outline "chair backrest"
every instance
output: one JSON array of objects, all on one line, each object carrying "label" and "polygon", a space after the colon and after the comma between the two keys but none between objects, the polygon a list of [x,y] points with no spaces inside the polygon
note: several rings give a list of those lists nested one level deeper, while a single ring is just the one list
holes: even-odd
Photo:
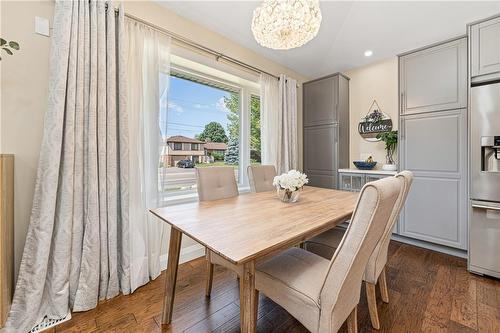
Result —
[{"label": "chair backrest", "polygon": [[352,310],[359,302],[362,279],[369,257],[383,234],[397,200],[402,187],[402,179],[391,177],[366,184],[361,191],[351,221],[343,239],[336,250],[330,263],[320,294],[321,313],[319,327],[319,332],[337,332]]},{"label": "chair backrest", "polygon": [[275,167],[272,165],[256,165],[254,166],[248,166],[247,171],[250,185],[252,192],[260,192],[276,190],[273,184],[274,177],[277,175]]},{"label": "chair backrest", "polygon": [[409,171],[405,170],[395,175],[395,177],[403,180],[403,187],[398,198],[383,235],[370,257],[365,271],[364,280],[372,284],[376,284],[379,276],[387,262],[387,258],[388,248],[393,229],[395,224],[406,201],[413,179],[413,174]]},{"label": "chair backrest", "polygon": [[207,167],[205,168],[196,168],[196,176],[198,197],[200,201],[208,201],[234,197],[239,195],[235,176],[234,167]]}]

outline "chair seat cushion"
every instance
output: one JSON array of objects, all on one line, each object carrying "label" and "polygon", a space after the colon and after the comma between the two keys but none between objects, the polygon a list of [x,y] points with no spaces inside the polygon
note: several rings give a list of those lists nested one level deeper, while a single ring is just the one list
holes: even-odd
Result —
[{"label": "chair seat cushion", "polygon": [[333,228],[314,237],[306,241],[306,249],[309,251],[329,260],[333,257],[334,252],[342,240],[345,233],[345,229],[339,228]]},{"label": "chair seat cushion", "polygon": [[256,288],[279,304],[311,331],[316,331],[319,320],[320,311],[319,300],[320,293],[329,265],[329,261],[310,252],[297,248],[292,248],[256,266]]}]

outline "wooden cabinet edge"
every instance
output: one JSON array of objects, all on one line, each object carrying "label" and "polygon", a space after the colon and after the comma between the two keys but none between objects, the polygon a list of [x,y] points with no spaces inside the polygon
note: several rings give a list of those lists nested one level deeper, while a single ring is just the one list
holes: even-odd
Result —
[{"label": "wooden cabinet edge", "polygon": [[4,326],[10,307],[12,298],[14,274],[13,251],[13,242],[14,236],[13,223],[14,213],[13,209],[14,203],[14,155],[8,154],[0,154],[0,287],[0,328]]}]

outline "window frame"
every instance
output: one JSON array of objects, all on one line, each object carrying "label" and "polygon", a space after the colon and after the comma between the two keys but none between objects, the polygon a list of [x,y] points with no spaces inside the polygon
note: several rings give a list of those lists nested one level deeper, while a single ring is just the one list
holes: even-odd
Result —
[{"label": "window frame", "polygon": [[[247,168],[250,164],[250,127],[251,129],[250,116],[251,99],[253,95],[261,99],[260,90],[252,86],[228,81],[223,78],[218,77],[199,72],[186,67],[171,64],[169,76],[173,76],[188,80],[230,92],[239,93],[239,142],[239,151],[238,178],[237,180],[239,192],[242,193],[250,192],[247,172]],[[180,193],[177,195],[163,196],[162,202],[169,204],[179,204],[198,200],[197,194],[190,194]]]},{"label": "window frame", "polygon": [[[176,151],[181,151],[183,150],[182,143],[178,142],[173,142],[173,150]],[[180,147],[180,148],[177,147],[181,146]]]}]

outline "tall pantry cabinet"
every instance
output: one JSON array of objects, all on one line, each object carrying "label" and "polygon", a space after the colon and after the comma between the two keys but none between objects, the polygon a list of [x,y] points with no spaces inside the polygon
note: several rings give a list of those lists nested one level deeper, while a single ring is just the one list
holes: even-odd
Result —
[{"label": "tall pantry cabinet", "polygon": [[467,38],[463,37],[399,56],[400,121],[399,128],[399,153],[400,169],[413,171],[414,180],[399,222],[399,231],[400,235],[460,249],[466,249],[467,243]]},{"label": "tall pantry cabinet", "polygon": [[304,159],[304,172],[308,175],[309,185],[326,188],[337,188],[338,180],[338,169],[349,167],[349,78],[338,73],[326,77],[303,83],[303,107],[304,119],[303,123],[304,149],[303,153]]}]

